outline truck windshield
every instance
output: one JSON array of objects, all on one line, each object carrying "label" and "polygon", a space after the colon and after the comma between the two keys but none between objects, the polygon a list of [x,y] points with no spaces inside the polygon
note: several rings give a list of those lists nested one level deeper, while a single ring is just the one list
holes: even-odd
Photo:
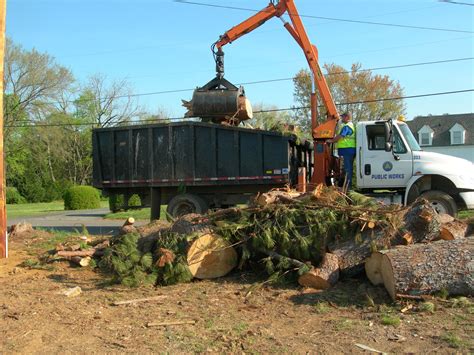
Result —
[{"label": "truck windshield", "polygon": [[419,145],[415,137],[414,137],[407,124],[403,123],[398,123],[400,130],[411,150],[412,151],[420,151],[422,150]]}]

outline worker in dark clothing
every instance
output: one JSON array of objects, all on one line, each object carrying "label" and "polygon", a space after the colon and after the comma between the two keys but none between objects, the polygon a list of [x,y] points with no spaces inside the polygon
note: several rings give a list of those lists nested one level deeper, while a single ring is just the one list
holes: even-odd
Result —
[{"label": "worker in dark clothing", "polygon": [[338,150],[338,154],[343,160],[344,173],[345,177],[344,181],[345,181],[344,189],[350,190],[352,186],[353,165],[356,154],[356,133],[355,126],[351,120],[352,118],[351,114],[347,112],[341,115],[342,123],[339,128],[337,134],[333,139],[327,142],[336,143],[336,147]]}]

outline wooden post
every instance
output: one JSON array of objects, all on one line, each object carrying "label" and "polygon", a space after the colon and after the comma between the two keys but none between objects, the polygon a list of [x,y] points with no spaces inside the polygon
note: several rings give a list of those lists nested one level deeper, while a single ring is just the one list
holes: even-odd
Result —
[{"label": "wooden post", "polygon": [[4,169],[3,124],[3,101],[4,87],[3,83],[4,73],[5,35],[6,9],[6,0],[0,0],[0,258],[4,258],[8,257],[8,244],[6,232],[7,223],[6,220],[6,191]]}]

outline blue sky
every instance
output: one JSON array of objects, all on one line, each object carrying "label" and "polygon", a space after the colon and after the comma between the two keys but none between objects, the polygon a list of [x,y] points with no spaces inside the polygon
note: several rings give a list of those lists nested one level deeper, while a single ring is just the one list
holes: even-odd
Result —
[{"label": "blue sky", "polygon": [[[15,43],[53,55],[59,64],[69,67],[79,81],[98,72],[104,74],[110,79],[127,78],[135,92],[140,94],[168,90],[192,88],[203,85],[215,75],[210,46],[227,30],[253,14],[252,12],[188,5],[165,0],[7,0],[7,34]],[[361,62],[363,69],[460,58],[474,57],[474,33],[463,33],[370,25],[309,18],[303,18],[309,37],[318,48],[321,64],[333,62],[348,69],[353,62]],[[460,30],[474,32],[474,6],[458,5],[429,0],[295,0],[300,13],[306,15]],[[226,78],[235,83],[291,77],[300,69],[307,67],[303,54],[277,18],[273,19],[261,27],[224,48],[226,55]],[[408,96],[474,88],[474,60],[376,71],[399,81]],[[474,112],[474,92],[405,100],[409,120],[417,115]],[[284,108],[293,106],[293,86],[291,80],[273,83],[248,85],[245,90],[252,103]],[[182,116],[185,110],[181,106],[181,99],[190,99],[193,91],[170,94],[140,96],[140,104],[152,112],[163,110],[173,117]],[[258,9],[264,8],[268,4],[268,0],[194,0],[199,2]],[[470,4],[474,0],[463,0]]]}]

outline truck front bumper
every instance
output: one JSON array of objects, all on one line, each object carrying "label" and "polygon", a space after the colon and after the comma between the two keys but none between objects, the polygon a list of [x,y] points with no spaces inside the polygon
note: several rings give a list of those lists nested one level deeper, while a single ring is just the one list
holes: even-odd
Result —
[{"label": "truck front bumper", "polygon": [[467,207],[467,209],[474,209],[474,191],[469,191],[471,192],[463,192],[459,194],[460,196],[464,201]]}]

